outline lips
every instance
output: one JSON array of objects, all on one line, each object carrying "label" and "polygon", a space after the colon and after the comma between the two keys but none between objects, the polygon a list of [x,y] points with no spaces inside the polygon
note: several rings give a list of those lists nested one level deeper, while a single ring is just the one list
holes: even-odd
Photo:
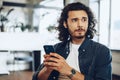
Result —
[{"label": "lips", "polygon": [[75,30],[75,32],[82,32],[86,30],[83,29],[79,29]]}]

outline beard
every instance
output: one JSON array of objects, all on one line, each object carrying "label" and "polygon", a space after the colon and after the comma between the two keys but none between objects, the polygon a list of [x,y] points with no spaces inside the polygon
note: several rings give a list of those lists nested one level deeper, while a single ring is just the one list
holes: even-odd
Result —
[{"label": "beard", "polygon": [[76,36],[73,38],[79,39],[81,39],[85,38],[85,35],[81,36]]},{"label": "beard", "polygon": [[[86,31],[83,29],[80,29],[76,30],[70,34],[71,38],[82,39],[86,37]],[[80,30],[85,33],[81,33],[81,31],[78,36],[78,32],[76,36],[76,32],[78,31]]]}]

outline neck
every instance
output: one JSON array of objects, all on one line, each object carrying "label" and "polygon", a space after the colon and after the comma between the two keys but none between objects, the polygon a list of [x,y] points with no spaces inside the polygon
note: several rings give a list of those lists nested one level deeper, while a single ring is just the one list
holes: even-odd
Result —
[{"label": "neck", "polygon": [[70,41],[74,44],[82,44],[82,42],[86,39],[84,38],[79,39],[75,38],[72,38],[72,41]]}]

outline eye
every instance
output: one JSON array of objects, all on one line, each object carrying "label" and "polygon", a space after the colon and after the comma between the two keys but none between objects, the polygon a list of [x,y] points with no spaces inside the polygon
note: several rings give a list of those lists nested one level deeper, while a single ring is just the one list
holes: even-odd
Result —
[{"label": "eye", "polygon": [[87,19],[88,18],[84,17],[80,20],[83,22],[87,21]]},{"label": "eye", "polygon": [[70,21],[75,22],[79,20],[76,18],[74,18]]}]

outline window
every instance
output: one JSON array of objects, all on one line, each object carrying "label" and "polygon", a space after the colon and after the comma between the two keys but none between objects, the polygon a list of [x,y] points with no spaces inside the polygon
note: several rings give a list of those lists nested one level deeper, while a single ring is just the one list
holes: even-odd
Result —
[{"label": "window", "polygon": [[119,49],[120,51],[120,36],[119,38],[120,34],[120,9],[119,11],[120,3],[119,5],[120,1],[120,0],[112,0],[111,5],[111,38],[110,36],[111,44],[111,49],[117,49],[118,50]]},{"label": "window", "polygon": [[[119,3],[120,1],[118,0],[90,0],[90,6],[95,14],[96,15],[97,15],[96,17],[99,24],[97,25],[98,29],[97,29],[99,33],[100,34],[98,38],[98,42],[99,42],[111,48],[112,49],[116,50],[120,50],[120,45],[117,44],[120,44],[120,38],[118,37],[120,34],[120,11],[118,9],[119,5],[120,7]],[[95,4],[97,5],[94,5]]]}]

